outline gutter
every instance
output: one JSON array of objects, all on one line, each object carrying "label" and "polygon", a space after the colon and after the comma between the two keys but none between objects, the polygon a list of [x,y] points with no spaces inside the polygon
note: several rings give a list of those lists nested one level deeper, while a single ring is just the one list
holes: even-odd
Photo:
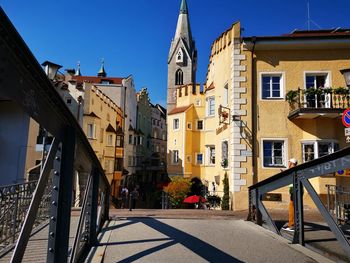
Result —
[{"label": "gutter", "polygon": [[252,99],[251,103],[252,121],[252,168],[253,184],[255,184],[258,182],[257,171],[257,157],[256,148],[257,150],[256,143],[257,121],[257,103],[255,79],[255,61],[254,56],[256,41],[256,37],[252,37],[251,40],[253,44],[252,46],[251,53],[251,73]]}]

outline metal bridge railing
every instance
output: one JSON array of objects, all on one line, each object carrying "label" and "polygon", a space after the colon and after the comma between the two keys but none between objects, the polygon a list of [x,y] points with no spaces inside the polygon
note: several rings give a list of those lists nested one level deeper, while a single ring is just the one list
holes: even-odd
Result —
[{"label": "metal bridge railing", "polygon": [[[316,177],[333,173],[350,168],[350,147],[346,148],[334,153],[297,166],[284,171],[249,187],[249,214],[248,218],[260,225],[266,224],[269,229],[280,235],[282,235],[268,212],[262,201],[262,197],[267,193],[289,185],[293,183],[293,191],[295,227],[293,238],[293,243],[298,243],[305,246],[304,216],[303,193],[304,186],[307,192],[325,221],[350,259],[350,245],[344,233],[340,227],[336,222],[337,218],[333,216],[332,209],[336,214],[338,201],[333,204],[331,199],[328,200],[328,207],[324,204],[312,185],[309,180]],[[348,196],[348,192],[342,191],[338,191],[335,198]],[[328,189],[332,192],[332,187]]]},{"label": "metal bridge railing", "polygon": [[[0,187],[0,256],[5,253],[14,246],[24,222],[32,197],[38,181],[32,181],[30,182]],[[49,216],[50,199],[52,186],[48,185],[45,190],[45,192],[41,201],[35,221],[33,226],[34,230],[44,224],[48,222]]]},{"label": "metal bridge railing", "polygon": [[[52,81],[50,81],[0,6],[0,101],[7,101],[16,105],[54,137],[51,146],[41,170],[39,179],[36,184],[35,191],[31,192],[29,208],[27,199],[22,198],[23,206],[28,206],[27,211],[19,216],[18,211],[16,216],[21,217],[19,226],[16,221],[16,230],[11,230],[12,234],[20,230],[12,256],[11,262],[21,262],[23,258],[29,239],[36,222],[47,188],[51,192],[49,205],[47,208],[49,212],[49,233],[47,239],[47,257],[46,262],[80,262],[88,250],[97,243],[97,235],[102,225],[108,218],[109,206],[110,186],[99,161],[96,155],[78,122],[55,89]],[[86,185],[77,229],[73,248],[69,252],[69,236],[72,213],[73,195],[73,178],[76,173],[85,178]],[[16,207],[16,199],[14,193],[7,205]],[[15,226],[8,223],[5,229],[12,228]],[[24,192],[30,194],[29,185]],[[2,234],[6,236],[11,236],[10,232]],[[46,246],[42,246],[45,251]]]}]

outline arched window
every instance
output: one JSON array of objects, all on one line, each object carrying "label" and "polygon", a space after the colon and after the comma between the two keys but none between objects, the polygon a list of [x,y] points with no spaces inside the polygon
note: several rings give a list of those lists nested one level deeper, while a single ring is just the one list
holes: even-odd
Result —
[{"label": "arched window", "polygon": [[176,71],[175,78],[175,85],[183,85],[183,73],[181,69],[179,69]]}]

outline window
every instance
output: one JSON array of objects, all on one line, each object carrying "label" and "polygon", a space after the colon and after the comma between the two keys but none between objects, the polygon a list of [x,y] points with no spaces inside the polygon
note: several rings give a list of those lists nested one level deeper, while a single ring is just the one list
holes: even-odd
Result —
[{"label": "window", "polygon": [[208,110],[207,112],[208,116],[214,116],[215,114],[215,99],[214,97],[210,97],[209,99],[208,97]]},{"label": "window", "polygon": [[173,164],[177,164],[179,161],[179,151],[178,150],[174,150],[173,153],[173,160],[172,158]]},{"label": "window", "polygon": [[155,145],[155,152],[159,152],[159,145]]},{"label": "window", "polygon": [[277,98],[279,99],[283,97],[282,92],[282,87],[283,79],[281,74],[272,74],[274,75],[268,74],[263,74],[261,78],[261,84],[262,90],[261,88],[262,95],[262,99],[272,99]]},{"label": "window", "polygon": [[143,137],[142,136],[138,136],[137,139],[137,144],[139,145],[143,145]]},{"label": "window", "polygon": [[192,130],[192,122],[188,122],[187,124],[187,128],[188,130]]},{"label": "window", "polygon": [[227,83],[224,87],[223,100],[223,105],[225,108],[228,104],[228,85]]},{"label": "window", "polygon": [[137,136],[134,136],[134,145],[137,145]]},{"label": "window", "polygon": [[107,137],[107,146],[113,146],[113,135],[112,134],[108,134]]},{"label": "window", "polygon": [[103,143],[104,131],[105,130],[101,128],[100,131],[100,143]]},{"label": "window", "polygon": [[155,130],[154,129],[153,136],[156,140],[158,138],[158,134],[157,130]]},{"label": "window", "polygon": [[87,137],[90,139],[95,139],[96,137],[96,125],[94,124],[87,124]]},{"label": "window", "polygon": [[196,164],[198,165],[202,165],[203,163],[203,154],[201,153],[197,153],[196,156]]},{"label": "window", "polygon": [[175,74],[175,85],[183,85],[183,73],[181,69],[178,69]]},{"label": "window", "polygon": [[118,171],[122,171],[123,165],[123,159],[121,158],[116,158],[115,163],[115,170]]},{"label": "window", "polygon": [[173,122],[173,130],[178,130],[179,128],[179,119],[174,119]]},{"label": "window", "polygon": [[117,135],[116,138],[116,146],[119,147],[123,147],[123,136],[121,135]]},{"label": "window", "polygon": [[133,166],[133,156],[128,156],[128,166]]},{"label": "window", "polygon": [[130,133],[129,138],[129,144],[132,144],[133,141],[132,136]]},{"label": "window", "polygon": [[[311,89],[316,89],[321,88],[321,89],[329,86],[329,82],[328,73],[308,73],[306,74],[305,75],[305,88],[306,90]],[[331,94],[311,94],[305,96],[307,107],[318,108],[330,108],[330,106]]]},{"label": "window", "polygon": [[307,162],[321,157],[332,153],[338,150],[339,150],[339,145],[337,142],[329,141],[310,141],[306,142],[302,142],[303,160],[303,162]]},{"label": "window", "polygon": [[276,140],[264,140],[263,143],[263,166],[266,167],[285,167],[284,146],[285,142],[284,141]]},{"label": "window", "polygon": [[222,144],[222,165],[225,169],[227,167],[228,163],[228,141],[223,141]]},{"label": "window", "polygon": [[162,140],[164,140],[165,142],[166,138],[166,133],[164,131],[162,135]]},{"label": "window", "polygon": [[215,146],[209,146],[207,147],[208,157],[208,164],[211,165],[215,165]]},{"label": "window", "polygon": [[203,120],[197,120],[197,130],[203,130]]}]

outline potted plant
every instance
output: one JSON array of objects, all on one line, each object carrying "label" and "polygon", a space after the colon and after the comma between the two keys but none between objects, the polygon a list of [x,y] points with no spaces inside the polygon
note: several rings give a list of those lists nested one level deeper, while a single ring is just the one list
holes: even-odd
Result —
[{"label": "potted plant", "polygon": [[297,102],[298,92],[299,94],[298,90],[291,90],[286,93],[285,101],[286,100],[289,104],[292,109],[296,108],[295,107],[295,103]]},{"label": "potted plant", "polygon": [[339,88],[334,88],[333,91],[334,94],[343,95],[349,95],[349,89],[347,88],[341,87],[337,87]]}]

